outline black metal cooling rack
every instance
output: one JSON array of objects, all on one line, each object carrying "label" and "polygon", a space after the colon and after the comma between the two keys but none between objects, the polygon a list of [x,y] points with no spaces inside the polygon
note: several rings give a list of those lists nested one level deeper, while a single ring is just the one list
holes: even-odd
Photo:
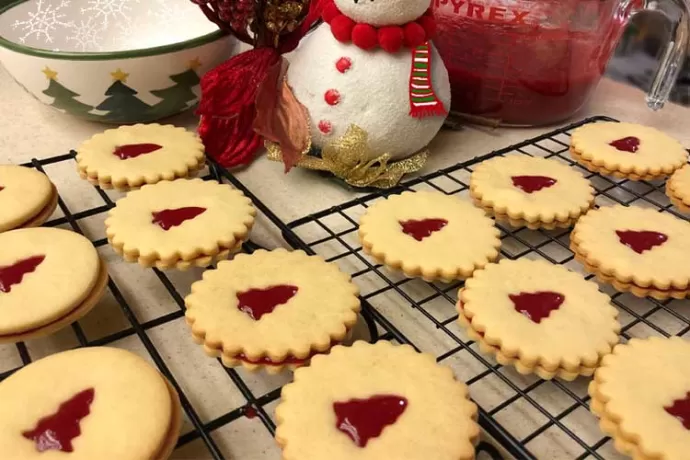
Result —
[{"label": "black metal cooling rack", "polygon": [[[269,405],[276,402],[280,396],[281,386],[262,392],[254,391],[245,374],[225,367],[216,359],[217,365],[227,376],[226,384],[236,388],[244,399],[245,403],[206,422],[191,402],[190,395],[184,390],[179,378],[166,361],[162,352],[150,337],[154,329],[175,322],[184,316],[185,306],[180,287],[171,276],[155,268],[153,272],[168,294],[175,308],[170,312],[145,321],[138,320],[136,309],[127,300],[123,292],[127,286],[115,282],[112,276],[108,277],[108,291],[124,316],[127,326],[116,332],[90,340],[79,321],[70,326],[79,347],[116,345],[120,341],[136,335],[153,362],[178,392],[183,410],[192,427],[178,439],[177,448],[199,440],[204,444],[208,452],[203,458],[222,460],[228,458],[213,437],[213,433],[244,417],[258,418],[271,436],[275,433],[275,425],[270,415]],[[98,204],[76,211],[69,206],[61,194],[58,198],[58,212],[61,216],[46,222],[43,226],[66,227],[87,237],[91,232],[86,231],[84,223],[90,218],[103,217],[115,204],[112,194],[97,187],[86,187],[98,194]],[[271,209],[261,201],[237,179],[224,169],[211,163],[203,179],[230,183],[251,198],[256,208],[283,233],[291,236],[292,246],[304,248],[309,254],[314,252],[295,235],[291,235],[289,227],[275,215]],[[36,169],[50,176],[49,168],[62,165],[74,170],[76,166],[75,159],[76,151],[68,154],[32,161],[23,165]],[[0,372],[0,382],[33,361],[27,344],[20,342],[15,345],[22,364],[18,367]],[[374,310],[366,305],[361,315],[372,342],[378,339],[378,332],[370,312]],[[484,458],[501,459],[500,453],[491,445],[483,441],[478,447],[478,452],[483,452]],[[95,248],[107,246],[107,238],[90,238]],[[250,241],[243,246],[243,251],[250,253],[262,247]],[[191,340],[190,335],[186,334],[180,340]]]},{"label": "black metal cooling rack", "polygon": [[[572,130],[584,124],[616,120],[606,117],[593,117],[520,143],[409,181],[395,189],[371,194],[291,222],[283,237],[294,246],[311,248],[350,273],[362,289],[364,304],[374,318],[383,338],[412,345],[419,350],[434,354],[438,361],[450,366],[470,386],[472,398],[481,406],[480,421],[482,427],[500,441],[510,454],[518,458],[586,458],[609,459],[617,457],[610,440],[599,431],[597,419],[588,411],[587,379],[580,378],[573,382],[556,380],[545,381],[532,376],[522,376],[510,367],[504,367],[482,354],[457,323],[456,303],[458,290],[464,283],[428,283],[418,279],[409,279],[388,270],[363,253],[357,235],[359,217],[372,202],[401,191],[428,189],[452,195],[468,196],[469,177],[474,165],[492,157],[515,153],[548,158],[564,162],[583,172],[597,190],[597,205],[619,204],[651,207],[687,220],[688,216],[674,210],[664,192],[664,181],[632,181],[610,178],[589,172],[573,162],[568,154],[569,137]],[[639,299],[631,295],[616,292],[609,286],[602,285],[620,311],[623,338],[657,335],[686,335],[690,330],[690,301]],[[569,249],[569,229],[545,230],[516,229],[499,224],[502,234],[502,256],[512,259],[523,257],[544,259],[584,273]]]}]

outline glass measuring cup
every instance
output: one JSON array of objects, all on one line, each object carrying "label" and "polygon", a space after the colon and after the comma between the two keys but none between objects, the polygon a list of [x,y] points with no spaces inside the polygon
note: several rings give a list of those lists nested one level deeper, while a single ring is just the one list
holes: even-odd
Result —
[{"label": "glass measuring cup", "polygon": [[672,38],[663,52],[660,65],[647,96],[647,105],[655,110],[664,106],[679,72],[686,54],[690,26],[688,4],[681,0],[433,0],[434,13],[437,21],[437,33],[434,41],[449,71],[452,94],[452,110],[476,120],[496,124],[526,126],[549,124],[568,118],[585,104],[599,81],[629,19],[636,13],[646,8],[664,7],[676,21]]}]

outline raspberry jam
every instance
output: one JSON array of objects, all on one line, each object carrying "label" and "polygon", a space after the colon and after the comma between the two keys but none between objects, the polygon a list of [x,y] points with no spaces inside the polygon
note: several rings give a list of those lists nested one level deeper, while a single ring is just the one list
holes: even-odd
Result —
[{"label": "raspberry jam", "polygon": [[370,439],[378,437],[387,426],[394,424],[407,408],[408,402],[406,398],[394,395],[376,395],[365,399],[355,399],[333,403],[333,407],[336,417],[336,428],[347,435],[358,447],[365,447]]},{"label": "raspberry jam", "polygon": [[570,2],[547,0],[433,0],[432,5],[437,24],[437,32],[433,40],[448,69],[451,88],[451,111],[483,118],[486,122],[523,126],[549,124],[568,118],[584,105],[596,87],[619,38],[625,14],[613,15],[619,2],[615,0],[581,0]]},{"label": "raspberry jam", "polygon": [[152,223],[159,225],[162,229],[166,231],[173,227],[179,226],[186,221],[192,219],[205,212],[207,208],[197,207],[182,207],[184,208],[167,209],[155,212],[152,212]]},{"label": "raspberry jam", "polygon": [[664,407],[665,411],[669,414],[677,418],[683,425],[686,429],[690,430],[690,392],[688,392],[684,398],[675,400],[671,406]]},{"label": "raspberry jam", "polygon": [[546,176],[512,176],[511,179],[514,186],[529,194],[542,190],[544,188],[548,188],[557,183],[557,180]]},{"label": "raspberry jam", "polygon": [[399,222],[404,233],[412,237],[417,241],[421,241],[443,228],[449,223],[444,219],[430,218],[432,219],[413,220],[401,221]]},{"label": "raspberry jam", "polygon": [[254,320],[258,321],[263,316],[272,312],[279,306],[288,302],[298,291],[298,287],[290,285],[276,285],[263,289],[252,289],[237,294],[238,304],[237,308],[249,316]]},{"label": "raspberry jam", "polygon": [[615,140],[609,143],[610,146],[612,146],[618,150],[621,151],[633,153],[637,152],[640,144],[640,139],[636,137],[632,136],[628,136],[620,139]]},{"label": "raspberry jam", "polygon": [[95,391],[92,387],[80,392],[61,404],[55,413],[39,420],[35,428],[29,431],[22,432],[23,437],[33,441],[38,451],[56,450],[64,452],[73,452],[72,440],[81,434],[80,421],[90,414],[90,407],[95,397]]},{"label": "raspberry jam", "polygon": [[565,298],[563,294],[549,291],[539,291],[541,292],[528,293],[522,292],[518,294],[510,294],[509,297],[513,303],[515,310],[522,314],[534,322],[539,323],[550,315],[552,311],[557,310],[561,305]]},{"label": "raspberry jam", "polygon": [[662,233],[650,231],[616,230],[616,233],[619,238],[620,243],[626,245],[637,253],[640,254],[657,246],[660,246],[668,240],[668,236]]},{"label": "raspberry jam", "polygon": [[0,267],[0,292],[9,293],[13,285],[21,283],[25,275],[34,272],[36,269],[45,259],[45,255],[39,255],[20,260],[10,265]]},{"label": "raspberry jam", "polygon": [[143,143],[139,144],[128,144],[119,146],[114,149],[113,154],[123,160],[133,158],[153,152],[162,148],[163,147],[157,144],[147,143]]}]

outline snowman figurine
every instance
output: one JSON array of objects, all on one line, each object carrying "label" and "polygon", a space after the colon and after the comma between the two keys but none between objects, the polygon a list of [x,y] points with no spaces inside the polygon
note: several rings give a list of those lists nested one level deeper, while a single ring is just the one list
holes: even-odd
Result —
[{"label": "snowman figurine", "polygon": [[405,158],[425,148],[441,128],[450,105],[450,87],[447,71],[437,51],[430,41],[435,31],[435,24],[430,9],[430,0],[321,0],[327,3],[323,8],[324,23],[304,39],[291,59],[287,74],[287,82],[297,99],[309,111],[312,145],[320,148],[343,136],[352,124],[367,132],[370,159],[387,152],[394,161]]}]

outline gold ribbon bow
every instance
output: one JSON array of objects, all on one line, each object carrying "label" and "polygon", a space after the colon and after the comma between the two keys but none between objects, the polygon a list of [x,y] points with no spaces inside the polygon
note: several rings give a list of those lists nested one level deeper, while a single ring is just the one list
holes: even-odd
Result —
[{"label": "gold ribbon bow", "polygon": [[[404,174],[419,171],[424,165],[428,157],[429,151],[425,149],[420,151],[408,158],[395,162],[390,162],[391,156],[388,152],[370,160],[367,132],[355,125],[350,125],[344,136],[323,147],[320,158],[315,156],[305,155],[297,162],[297,166],[312,170],[327,171],[354,187],[372,187],[386,189],[396,186]],[[269,160],[282,161],[282,155],[279,145],[271,142],[266,142]]]}]

